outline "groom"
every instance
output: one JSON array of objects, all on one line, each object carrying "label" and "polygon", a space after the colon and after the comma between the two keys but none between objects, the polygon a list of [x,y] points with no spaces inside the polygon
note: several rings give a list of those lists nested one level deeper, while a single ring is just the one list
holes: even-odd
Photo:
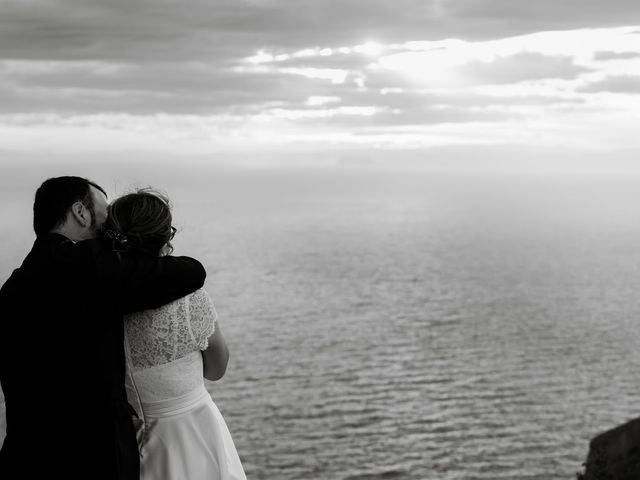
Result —
[{"label": "groom", "polygon": [[161,306],[197,290],[204,284],[205,272],[200,262],[186,257],[135,257],[116,253],[96,235],[107,216],[108,206],[104,190],[89,180],[77,177],[59,177],[46,180],[36,191],[33,220],[36,239],[31,251],[0,290],[0,381],[6,400],[6,436],[0,455],[0,480],[42,478],[139,480],[139,458],[132,420],[132,409],[127,402],[124,386],[125,360],[123,345],[123,314]]}]

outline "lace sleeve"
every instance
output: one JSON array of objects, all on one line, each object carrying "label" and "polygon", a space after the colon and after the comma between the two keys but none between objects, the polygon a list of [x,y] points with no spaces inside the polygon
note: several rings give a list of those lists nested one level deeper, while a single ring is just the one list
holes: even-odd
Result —
[{"label": "lace sleeve", "polygon": [[204,289],[200,289],[189,296],[189,321],[193,337],[196,344],[200,350],[205,350],[208,346],[208,340],[215,330],[215,323],[217,316],[213,302],[208,293]]}]

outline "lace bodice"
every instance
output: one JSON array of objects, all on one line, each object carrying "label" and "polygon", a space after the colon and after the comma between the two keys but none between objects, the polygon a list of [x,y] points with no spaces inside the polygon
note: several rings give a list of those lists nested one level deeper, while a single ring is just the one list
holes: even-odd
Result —
[{"label": "lace bodice", "polygon": [[215,329],[216,312],[211,299],[205,290],[201,289],[189,295],[160,308],[134,313],[125,317],[125,330],[134,372],[151,367],[169,363],[185,356],[194,351],[205,350],[208,345],[208,339]]},{"label": "lace bodice", "polygon": [[200,351],[208,348],[208,339],[215,331],[216,312],[212,301],[205,290],[201,289],[189,295],[159,308],[135,313],[125,316],[125,340],[128,372],[127,385],[127,392],[130,402],[138,412],[141,407],[140,403],[155,402],[182,395],[203,384],[203,366]]}]

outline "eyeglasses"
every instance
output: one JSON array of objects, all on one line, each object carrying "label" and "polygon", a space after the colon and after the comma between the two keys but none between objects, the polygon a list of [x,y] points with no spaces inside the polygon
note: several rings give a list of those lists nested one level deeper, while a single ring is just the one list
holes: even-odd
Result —
[{"label": "eyeglasses", "polygon": [[177,231],[177,229],[175,227],[171,226],[170,229],[171,229],[170,240],[174,237]]}]

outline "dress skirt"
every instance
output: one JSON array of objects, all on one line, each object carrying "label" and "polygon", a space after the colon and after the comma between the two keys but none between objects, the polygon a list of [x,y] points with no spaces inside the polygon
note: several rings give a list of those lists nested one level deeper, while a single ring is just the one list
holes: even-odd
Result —
[{"label": "dress skirt", "polygon": [[141,480],[247,480],[230,433],[222,416],[206,388],[202,385],[190,393],[174,399],[142,404],[145,427],[139,434],[141,461]]}]

